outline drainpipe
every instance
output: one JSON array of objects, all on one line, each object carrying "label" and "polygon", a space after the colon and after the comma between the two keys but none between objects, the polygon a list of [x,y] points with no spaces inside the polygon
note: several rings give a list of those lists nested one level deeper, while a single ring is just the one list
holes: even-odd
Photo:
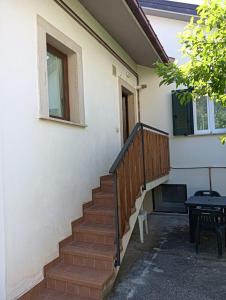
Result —
[{"label": "drainpipe", "polygon": [[137,94],[138,110],[138,122],[141,122],[140,111],[140,90],[147,88],[147,85],[145,84],[139,85],[139,77],[137,77],[137,88],[136,86]]}]

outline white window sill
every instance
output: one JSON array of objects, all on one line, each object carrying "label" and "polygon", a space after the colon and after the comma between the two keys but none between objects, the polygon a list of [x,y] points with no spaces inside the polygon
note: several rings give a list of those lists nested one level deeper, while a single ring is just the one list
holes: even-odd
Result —
[{"label": "white window sill", "polygon": [[226,131],[224,132],[216,132],[202,133],[193,133],[195,134],[184,136],[187,137],[198,137],[203,136],[201,137],[206,136],[219,136],[226,135]]},{"label": "white window sill", "polygon": [[211,132],[206,132],[200,133],[196,132],[195,131],[194,136],[199,136],[214,135],[225,135],[226,133],[226,131],[214,132],[215,131]]},{"label": "white window sill", "polygon": [[39,116],[39,119],[49,121],[51,121],[67,125],[75,126],[78,127],[85,128],[88,126],[85,124],[75,123],[75,122],[64,120],[51,117],[45,116]]}]

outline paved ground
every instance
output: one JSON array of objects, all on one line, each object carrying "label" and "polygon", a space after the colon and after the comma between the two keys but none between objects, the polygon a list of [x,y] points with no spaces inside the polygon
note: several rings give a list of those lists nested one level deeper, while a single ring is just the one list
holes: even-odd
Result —
[{"label": "paved ground", "polygon": [[217,252],[215,235],[211,234],[204,234],[201,240],[200,253],[195,255],[194,245],[189,243],[188,238],[188,217],[184,215],[149,215],[149,221],[150,233],[145,239],[145,243],[141,244],[139,240],[139,234],[137,224],[133,234],[113,290],[108,299],[109,300],[127,300],[125,299],[137,300],[226,300],[226,249],[222,259],[217,259]]}]

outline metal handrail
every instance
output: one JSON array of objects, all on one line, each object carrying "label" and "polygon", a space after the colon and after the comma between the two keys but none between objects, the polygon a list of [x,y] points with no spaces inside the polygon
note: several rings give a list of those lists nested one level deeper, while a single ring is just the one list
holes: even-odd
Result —
[{"label": "metal handrail", "polygon": [[168,136],[169,134],[166,132],[158,129],[154,127],[148,125],[141,122],[138,122],[133,129],[120,152],[112,165],[109,171],[110,174],[114,174],[118,166],[122,160],[130,145],[133,141],[139,129],[146,128],[151,130]]},{"label": "metal handrail", "polygon": [[198,166],[194,167],[171,167],[171,170],[197,170],[199,169],[202,170],[200,169],[204,170],[202,169],[208,170],[209,180],[209,190],[212,191],[212,169],[226,169],[226,166]]},{"label": "metal handrail", "polygon": [[146,190],[146,180],[145,167],[144,146],[144,138],[143,129],[146,128],[155,132],[160,133],[167,136],[169,135],[167,132],[160,130],[156,128],[140,122],[135,124],[135,126],[132,131],[125,143],[119,154],[112,165],[109,171],[109,173],[113,175],[114,189],[115,200],[116,206],[115,205],[116,225],[116,248],[117,246],[115,266],[120,266],[120,254],[121,250],[120,239],[119,216],[119,205],[118,201],[117,182],[117,173],[116,171],[118,166],[119,166],[123,159],[130,146],[134,140],[136,136],[140,129],[141,131],[142,154],[144,178],[143,190]]}]

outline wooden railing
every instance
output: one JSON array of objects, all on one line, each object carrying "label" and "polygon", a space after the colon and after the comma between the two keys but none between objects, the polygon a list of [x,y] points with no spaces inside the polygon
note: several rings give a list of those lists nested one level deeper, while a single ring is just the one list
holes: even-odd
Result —
[{"label": "wooden railing", "polygon": [[169,139],[167,133],[142,123],[137,123],[128,139],[112,166],[109,172],[114,175],[115,196],[116,206],[116,229],[117,233],[116,238],[117,252],[116,265],[120,265],[120,241],[122,237],[129,228],[129,218],[135,210],[135,202],[143,190],[145,190],[147,183],[164,176],[168,174],[170,169],[169,156]]}]

